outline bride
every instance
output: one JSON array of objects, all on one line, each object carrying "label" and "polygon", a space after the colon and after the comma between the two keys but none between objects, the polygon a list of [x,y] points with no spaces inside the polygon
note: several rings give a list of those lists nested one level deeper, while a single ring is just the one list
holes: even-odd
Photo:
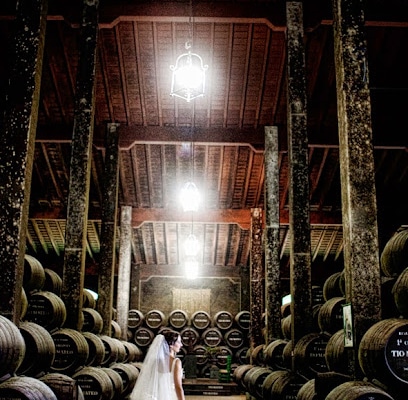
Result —
[{"label": "bride", "polygon": [[180,333],[166,329],[162,334],[157,335],[150,346],[144,360],[138,377],[136,383],[130,396],[130,400],[185,400],[184,391],[182,385],[182,369],[181,360],[175,356],[182,347]]}]

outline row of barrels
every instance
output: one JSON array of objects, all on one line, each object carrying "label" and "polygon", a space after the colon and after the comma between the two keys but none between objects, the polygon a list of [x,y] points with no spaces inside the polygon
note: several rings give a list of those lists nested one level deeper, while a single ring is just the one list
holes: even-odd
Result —
[{"label": "row of barrels", "polygon": [[168,326],[177,331],[179,331],[190,326],[199,331],[202,331],[212,327],[218,328],[219,330],[224,331],[236,328],[246,332],[249,331],[250,323],[250,315],[249,311],[240,311],[234,316],[230,311],[220,311],[215,313],[213,317],[207,312],[203,310],[194,311],[190,317],[186,311],[179,309],[173,310],[167,315],[160,310],[153,309],[146,312],[145,314],[139,310],[135,309],[130,309],[128,315],[128,329],[135,330],[143,326],[155,331],[161,328]]},{"label": "row of barrels", "polygon": [[[39,325],[31,322],[21,322],[19,328],[5,317],[0,316],[0,399],[26,399],[41,398],[54,399],[49,390],[44,387],[44,383],[52,388],[59,400],[75,400],[80,398],[74,382],[82,393],[84,399],[101,400],[109,400],[126,397],[131,391],[137,379],[140,369],[142,354],[136,345],[107,336],[78,331],[65,328],[50,332]],[[63,394],[57,394],[60,389]]]}]

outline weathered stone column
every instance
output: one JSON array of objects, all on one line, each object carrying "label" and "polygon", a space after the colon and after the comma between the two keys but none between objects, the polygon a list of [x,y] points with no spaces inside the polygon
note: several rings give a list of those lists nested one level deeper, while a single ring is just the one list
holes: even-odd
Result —
[{"label": "weathered stone column", "polygon": [[250,325],[250,348],[252,350],[259,345],[264,343],[264,340],[262,330],[262,315],[264,311],[264,276],[263,259],[262,236],[262,209],[258,208],[253,208],[251,211],[251,240],[250,263],[250,277],[251,281],[250,288],[250,296],[251,300],[250,309],[251,316]]},{"label": "weathered stone column", "polygon": [[250,267],[242,265],[239,267],[239,271],[241,280],[241,310],[248,311],[250,311],[250,305],[251,301],[250,296]]},{"label": "weathered stone column", "polygon": [[107,124],[105,144],[106,143],[105,163],[103,185],[102,222],[100,240],[100,253],[98,275],[98,296],[97,308],[102,317],[103,323],[102,333],[106,335],[110,336],[111,332],[111,327],[113,300],[115,266],[116,244],[117,214],[117,207],[119,180],[119,149],[118,145],[119,131],[119,124],[113,123]]},{"label": "weathered stone column", "polygon": [[94,107],[95,70],[97,49],[98,23],[98,0],[83,1],[80,42],[80,56],[76,84],[74,119],[70,173],[69,193],[67,211],[62,291],[61,296],[67,306],[67,318],[64,327],[81,330],[82,325],[82,307],[83,301],[82,297],[83,291],[85,269],[86,249],[87,220],[88,211],[93,131]]},{"label": "weathered stone column", "polygon": [[8,318],[18,325],[20,318],[21,299],[23,276],[30,193],[40,91],[46,25],[47,5],[47,0],[22,0],[17,3],[15,26],[15,36],[12,48],[14,52],[9,80],[8,95],[4,113],[4,130],[0,134],[0,174],[1,178],[0,191],[0,314]]},{"label": "weathered stone column", "polygon": [[380,272],[374,163],[371,121],[371,111],[364,25],[363,5],[361,0],[333,0],[335,58],[340,150],[340,168],[343,224],[346,301],[351,303],[354,329],[354,346],[350,356],[350,373],[357,377],[361,376],[358,360],[358,348],[362,337],[369,327],[381,319]]},{"label": "weathered stone column", "polygon": [[295,346],[299,339],[313,330],[312,325],[311,267],[310,219],[309,210],[309,185],[308,162],[307,116],[306,103],[305,56],[303,42],[303,10],[301,2],[288,2],[286,8],[287,15],[288,91],[288,143],[290,184],[289,193],[289,219],[291,239],[290,258],[290,282],[292,299],[291,308],[291,331],[292,345]]},{"label": "weathered stone column", "polygon": [[132,206],[126,206],[121,208],[120,239],[119,261],[118,274],[117,302],[117,320],[122,332],[122,339],[127,340],[127,334],[130,292],[131,272],[131,253],[132,231]]},{"label": "weathered stone column", "polygon": [[279,160],[278,131],[277,127],[265,126],[265,165],[266,175],[265,179],[266,219],[264,236],[265,238],[265,266],[266,316],[265,315],[266,327],[265,342],[268,343],[274,339],[282,337],[281,320],[281,300],[282,296],[280,284],[280,268],[279,215]]}]

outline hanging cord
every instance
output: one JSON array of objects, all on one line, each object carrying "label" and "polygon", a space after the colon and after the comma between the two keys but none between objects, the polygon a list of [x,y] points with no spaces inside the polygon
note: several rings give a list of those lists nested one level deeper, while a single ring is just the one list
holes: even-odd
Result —
[{"label": "hanging cord", "polygon": [[193,27],[194,23],[193,12],[193,5],[192,0],[190,0],[189,5],[189,38],[185,45],[186,50],[190,49],[193,45],[194,35],[194,31]]}]

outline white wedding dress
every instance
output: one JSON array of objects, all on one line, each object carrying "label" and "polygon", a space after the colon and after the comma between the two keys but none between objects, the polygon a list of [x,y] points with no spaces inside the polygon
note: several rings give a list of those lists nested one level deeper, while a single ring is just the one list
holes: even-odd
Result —
[{"label": "white wedding dress", "polygon": [[174,387],[173,369],[174,363],[170,371],[169,365],[170,349],[163,335],[158,334],[150,346],[142,365],[142,367],[133,390],[130,396],[130,400],[177,400],[176,393]]}]

